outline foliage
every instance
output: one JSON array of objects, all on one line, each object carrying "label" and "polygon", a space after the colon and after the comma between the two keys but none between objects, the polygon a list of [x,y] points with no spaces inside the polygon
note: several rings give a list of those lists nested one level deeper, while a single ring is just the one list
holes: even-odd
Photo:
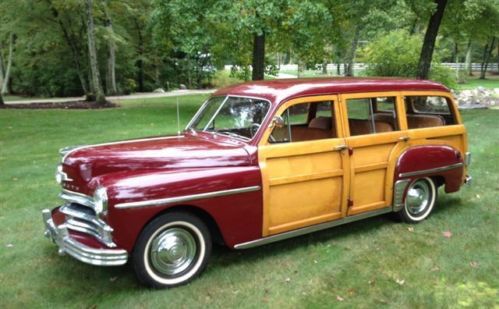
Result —
[{"label": "foliage", "polygon": [[[419,55],[421,47],[421,36],[411,35],[406,30],[393,31],[384,36],[380,36],[379,38],[367,45],[363,51],[364,55],[363,59],[368,66],[367,75],[376,76],[387,76],[414,77],[416,74]],[[430,79],[440,82],[451,88],[455,88],[456,84],[454,73],[449,69],[440,65],[435,61],[432,66],[430,75]]]},{"label": "foliage", "polygon": [[416,72],[420,48],[421,48],[421,36],[412,36],[404,30],[390,32],[390,33],[377,39],[366,46],[364,51],[365,55],[365,61],[368,66],[367,72],[369,75],[386,76],[404,76],[406,77],[415,76]]}]

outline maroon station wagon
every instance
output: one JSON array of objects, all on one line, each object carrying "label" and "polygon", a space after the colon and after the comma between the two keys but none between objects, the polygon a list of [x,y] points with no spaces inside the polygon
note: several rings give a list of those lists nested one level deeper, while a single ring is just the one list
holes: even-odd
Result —
[{"label": "maroon station wagon", "polygon": [[394,211],[406,222],[416,223],[426,219],[434,207],[439,186],[447,193],[455,192],[472,179],[467,172],[471,158],[468,148],[466,131],[452,95],[446,87],[430,81],[391,79],[329,79],[262,80],[219,89],[201,107],[181,134],[66,148],[61,149],[62,160],[57,168],[56,179],[61,186],[62,206],[43,210],[45,235],[57,244],[60,254],[67,254],[84,263],[102,266],[122,265],[130,261],[140,281],[152,287],[171,287],[188,282],[205,269],[214,241],[236,249],[245,249]]}]

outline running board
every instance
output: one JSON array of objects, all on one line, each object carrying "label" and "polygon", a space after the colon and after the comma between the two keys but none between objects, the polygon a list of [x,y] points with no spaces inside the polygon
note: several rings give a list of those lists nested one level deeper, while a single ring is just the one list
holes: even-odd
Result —
[{"label": "running board", "polygon": [[268,244],[282,240],[307,234],[322,230],[341,225],[352,222],[357,221],[376,216],[392,212],[394,208],[390,207],[388,207],[381,209],[372,211],[356,215],[347,217],[333,221],[319,224],[287,232],[282,233],[247,242],[238,244],[233,247],[236,249],[246,249]]}]

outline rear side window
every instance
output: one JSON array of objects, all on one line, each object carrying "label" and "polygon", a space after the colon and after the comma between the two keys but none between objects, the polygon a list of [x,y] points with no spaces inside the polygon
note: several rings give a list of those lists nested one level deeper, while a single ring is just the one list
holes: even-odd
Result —
[{"label": "rear side window", "polygon": [[398,130],[396,109],[395,104],[396,100],[395,97],[370,97],[372,98],[351,99],[347,99],[348,122],[351,136],[388,132]]},{"label": "rear side window", "polygon": [[452,101],[446,97],[438,96],[406,96],[405,100],[408,128],[412,129],[443,126],[456,124],[455,116],[451,107]]}]

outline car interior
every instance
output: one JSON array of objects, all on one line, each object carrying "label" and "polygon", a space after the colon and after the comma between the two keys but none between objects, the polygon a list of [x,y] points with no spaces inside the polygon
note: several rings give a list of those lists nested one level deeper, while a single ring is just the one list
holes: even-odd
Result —
[{"label": "car interior", "polygon": [[[334,109],[331,108],[331,102],[316,102],[293,105],[282,115],[285,121],[285,126],[274,128],[269,140],[270,143],[282,143],[325,139],[337,137]],[[348,121],[351,136],[395,131],[399,130],[395,105],[396,97],[376,98],[352,99],[347,100],[347,107],[349,115]],[[447,101],[443,98],[437,97],[445,101],[436,107],[431,105],[436,97],[410,96],[405,99],[408,128],[412,129],[442,126],[454,123],[454,119],[449,109]]]}]

